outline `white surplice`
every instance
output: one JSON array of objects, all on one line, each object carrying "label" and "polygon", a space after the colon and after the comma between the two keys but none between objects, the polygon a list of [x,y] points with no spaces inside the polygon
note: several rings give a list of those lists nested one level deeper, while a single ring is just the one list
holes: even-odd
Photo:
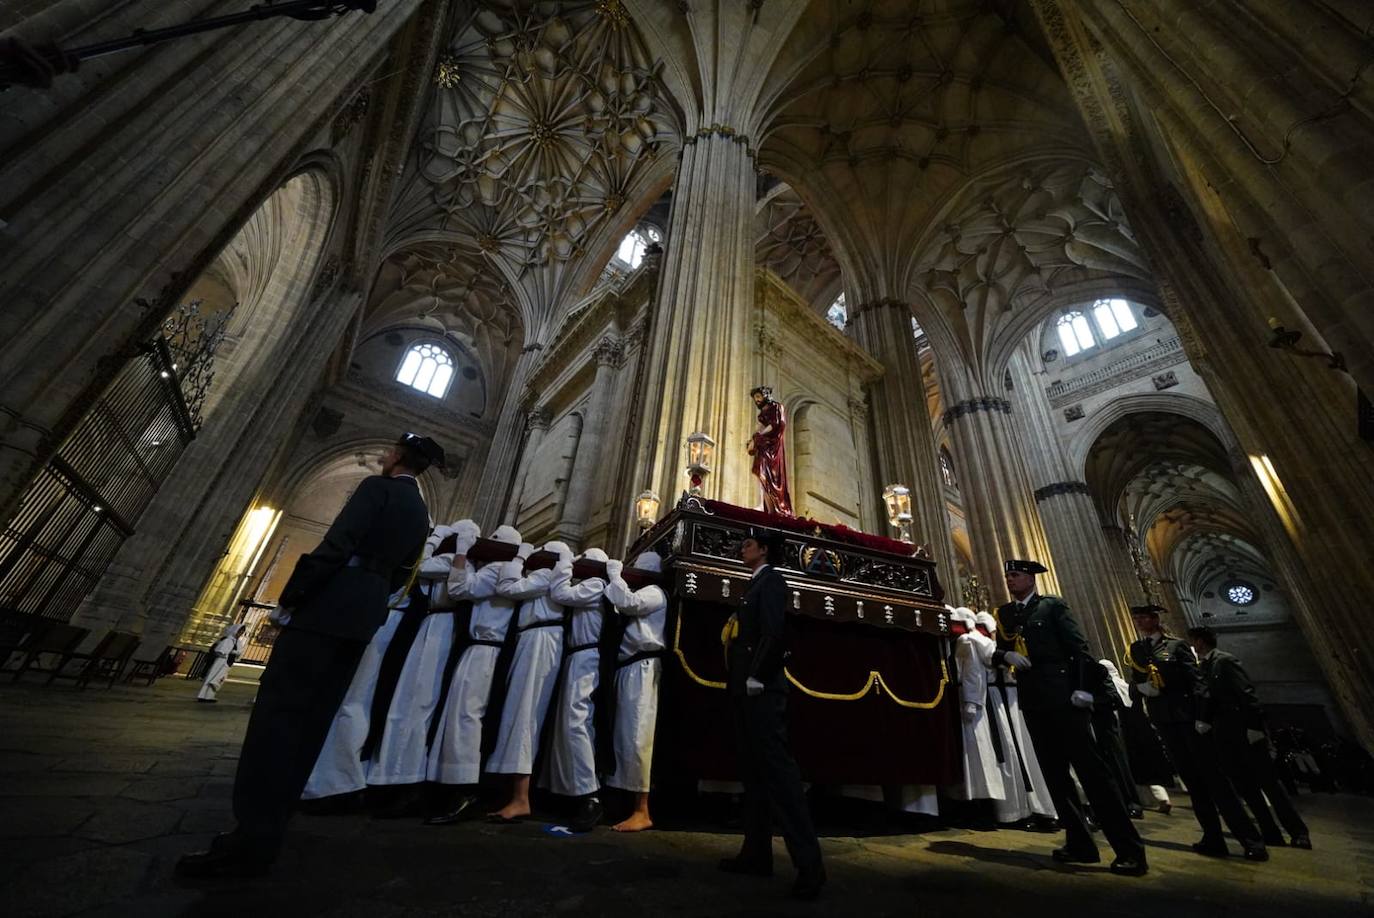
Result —
[{"label": "white surplice", "polygon": [[595,793],[600,787],[596,769],[593,695],[599,684],[600,657],[598,647],[603,621],[602,609],[606,580],[592,576],[574,583],[570,580],[558,580],[549,593],[553,600],[567,608],[570,618],[570,644],[566,649],[562,666],[563,676],[558,710],[554,711],[546,765],[539,784],[560,795],[577,796]]},{"label": "white surplice", "polygon": [[[964,779],[961,785],[951,788],[951,795],[957,799],[1003,799],[1005,795],[1002,770],[997,758],[987,709],[989,665],[996,644],[991,639],[974,631],[958,636],[955,646],[955,660],[958,673]],[[977,708],[971,717],[965,713],[969,706]]]},{"label": "white surplice", "polygon": [[[662,658],[651,658],[617,666],[614,687],[616,696],[615,719],[613,739],[614,772],[606,778],[606,785],[633,792],[649,792],[662,663]],[[632,591],[622,577],[611,577],[604,594],[616,612],[628,618],[617,658],[623,662],[640,653],[661,650],[665,647],[667,599],[663,589],[654,584]]]},{"label": "white surplice", "polygon": [[497,589],[503,596],[520,602],[516,625],[520,631],[512,661],[496,744],[484,767],[488,773],[530,775],[538,749],[544,720],[555,688],[563,646],[563,607],[549,596],[553,586],[571,577],[570,569],[559,566],[522,573],[524,561],[517,559],[504,565]]}]

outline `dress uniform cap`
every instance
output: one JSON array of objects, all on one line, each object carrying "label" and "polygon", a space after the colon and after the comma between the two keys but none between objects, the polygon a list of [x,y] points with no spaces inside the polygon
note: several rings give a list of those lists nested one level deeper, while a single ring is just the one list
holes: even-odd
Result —
[{"label": "dress uniform cap", "polygon": [[443,449],[436,441],[431,438],[410,433],[406,433],[402,437],[400,442],[416,449],[432,464],[443,469],[445,462],[445,453]]},{"label": "dress uniform cap", "polygon": [[1008,559],[1005,563],[1005,573],[1022,573],[1034,575],[1045,573],[1049,570],[1038,562],[1031,560]]}]

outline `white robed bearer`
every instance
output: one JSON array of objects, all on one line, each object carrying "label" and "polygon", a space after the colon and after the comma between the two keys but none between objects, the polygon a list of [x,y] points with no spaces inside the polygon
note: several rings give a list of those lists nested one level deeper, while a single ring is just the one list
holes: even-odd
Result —
[{"label": "white robed bearer", "polygon": [[[552,600],[566,607],[570,619],[568,645],[564,648],[562,683],[557,692],[558,705],[553,714],[548,752],[540,784],[558,795],[582,798],[569,826],[576,832],[590,831],[600,820],[604,811],[597,793],[601,787],[597,772],[593,697],[598,687],[601,657],[599,653],[606,579],[595,576],[574,579],[573,561],[560,562],[557,579],[549,594]],[[599,548],[590,548],[581,556],[581,560],[606,563],[609,557]]]},{"label": "white robed bearer", "polygon": [[[455,601],[447,586],[460,539],[465,551],[481,535],[479,526],[466,518],[446,527],[437,527],[427,541],[418,575],[418,583],[430,606],[404,662],[387,714],[386,723],[366,773],[368,785],[418,785],[425,780],[429,727],[437,709],[446,666],[453,645]],[[384,818],[418,815],[418,793],[407,793],[375,814]],[[454,550],[438,553],[438,549],[450,534],[455,538]]]},{"label": "white robed bearer", "polygon": [[235,623],[226,627],[222,634],[211,648],[212,659],[197,698],[197,702],[212,703],[217,702],[217,695],[234,663],[242,654],[246,648],[247,642],[246,623]]},{"label": "white robed bearer", "polygon": [[[392,596],[388,618],[375,634],[361,657],[348,691],[332,723],[325,742],[302,796],[306,801],[362,791],[366,787],[368,768],[361,756],[370,730],[371,714],[383,659],[405,615],[409,597],[403,594]],[[432,556],[438,545],[460,525],[472,521],[462,521],[453,527],[441,525],[435,528],[427,540],[425,554]]]},{"label": "white robed bearer", "polygon": [[[618,652],[614,686],[615,708],[613,741],[613,771],[606,779],[605,784],[635,794],[635,807],[630,816],[613,827],[617,831],[638,831],[652,827],[649,809],[649,794],[659,690],[665,644],[667,597],[662,587],[651,584],[633,590],[622,575],[623,565],[618,560],[607,561],[606,598],[617,613],[626,618],[624,633]],[[633,561],[632,570],[657,574],[662,568],[661,557],[653,552],[643,552]]]},{"label": "white robed bearer", "polygon": [[971,800],[982,799],[1001,800],[1004,796],[1004,783],[987,709],[989,666],[996,642],[977,631],[975,615],[971,609],[962,607],[951,611],[949,619],[951,633],[957,635],[955,642],[955,659],[959,683],[959,690],[964,780],[961,785],[951,789],[951,795],[957,799]]},{"label": "white robed bearer", "polygon": [[[995,666],[988,662],[989,679],[987,690],[987,700],[994,729],[998,730],[1003,751],[1002,771],[1004,798],[995,802],[996,821],[1004,825],[1021,822],[1036,817],[1046,821],[1056,818],[1056,812],[1037,759],[1023,715],[1020,709],[1015,677],[1009,668]],[[981,612],[976,615],[977,631],[995,642],[997,633],[997,620],[991,613]]]},{"label": "white robed bearer", "polygon": [[[481,775],[483,726],[499,656],[515,614],[515,601],[497,592],[505,562],[475,562],[465,551],[456,556],[449,580],[449,595],[459,602],[466,600],[473,604],[467,636],[460,643],[459,658],[454,669],[427,765],[427,779],[445,786],[443,798],[425,823],[431,825],[448,825],[464,818],[479,798],[475,788]],[[505,524],[494,531],[489,540],[514,546],[528,554],[529,546],[522,545],[520,532]]]},{"label": "white robed bearer", "polygon": [[511,822],[530,814],[529,788],[543,724],[555,689],[563,645],[564,608],[549,595],[555,585],[571,578],[571,569],[560,562],[571,562],[572,551],[562,542],[552,541],[545,544],[540,552],[554,555],[554,567],[525,570],[523,557],[504,565],[497,592],[520,603],[517,619],[518,637],[507,686],[496,745],[486,763],[486,772],[514,776],[511,799],[503,808],[489,815],[493,821]]}]

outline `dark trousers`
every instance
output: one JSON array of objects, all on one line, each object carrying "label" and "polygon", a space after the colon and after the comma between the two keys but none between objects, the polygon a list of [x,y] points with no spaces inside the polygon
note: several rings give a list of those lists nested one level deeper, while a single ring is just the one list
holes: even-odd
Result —
[{"label": "dark trousers", "polygon": [[799,871],[821,867],[822,855],[803,791],[799,769],[788,748],[787,735],[787,692],[770,690],[755,696],[731,696],[731,705],[740,778],[744,786],[744,840],[739,857],[758,863],[771,865],[774,819],[782,834],[793,864]]},{"label": "dark trousers", "polygon": [[1260,845],[1262,841],[1218,763],[1218,749],[1212,736],[1197,733],[1193,722],[1155,724],[1177,772],[1187,787],[1194,813],[1206,839],[1222,839],[1221,819],[1224,819],[1232,834],[1244,846]]},{"label": "dark trousers", "polygon": [[1120,796],[1129,809],[1132,804],[1139,805],[1138,794],[1127,756],[1117,712],[1110,708],[1095,708],[1092,717],[1093,732],[1098,749],[1108,767],[1109,775],[1117,786]]},{"label": "dark trousers", "polygon": [[1144,856],[1143,846],[1094,738],[1089,710],[1067,707],[1054,710],[1025,710],[1024,714],[1034,747],[1060,822],[1067,832],[1066,847],[1076,854],[1096,853],[1097,849],[1082,813],[1069,773],[1070,767],[1074,770],[1101,827],[1116,855],[1125,858],[1139,858]]},{"label": "dark trousers", "polygon": [[1248,806],[1264,838],[1282,838],[1274,817],[1274,813],[1291,837],[1306,837],[1310,832],[1280,782],[1267,740],[1249,744],[1244,728],[1230,728],[1225,725],[1218,725],[1216,742],[1223,771]]},{"label": "dark trousers", "polygon": [[285,627],[276,640],[252,710],[239,759],[232,799],[237,827],[232,837],[251,851],[253,856],[270,861],[276,858],[291,812],[298,802],[325,741],[334,716],[344,698],[366,643]]}]

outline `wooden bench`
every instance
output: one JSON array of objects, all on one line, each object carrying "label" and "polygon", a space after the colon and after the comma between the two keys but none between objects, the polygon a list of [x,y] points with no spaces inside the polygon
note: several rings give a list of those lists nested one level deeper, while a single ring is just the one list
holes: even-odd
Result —
[{"label": "wooden bench", "polygon": [[[73,679],[78,687],[84,689],[92,680],[105,679],[107,690],[120,678],[141,642],[139,635],[123,632],[109,631],[90,652],[71,652],[61,659],[49,676],[48,685],[59,678]],[[66,668],[70,662],[79,662],[83,665],[74,673],[68,672]]]},{"label": "wooden bench", "polygon": [[[38,619],[34,624],[33,629],[16,649],[23,656],[13,674],[13,681],[17,682],[28,671],[53,674],[61,670],[89,634],[89,629],[55,621]],[[59,661],[55,667],[43,667],[41,658],[45,655],[55,655]]]}]

